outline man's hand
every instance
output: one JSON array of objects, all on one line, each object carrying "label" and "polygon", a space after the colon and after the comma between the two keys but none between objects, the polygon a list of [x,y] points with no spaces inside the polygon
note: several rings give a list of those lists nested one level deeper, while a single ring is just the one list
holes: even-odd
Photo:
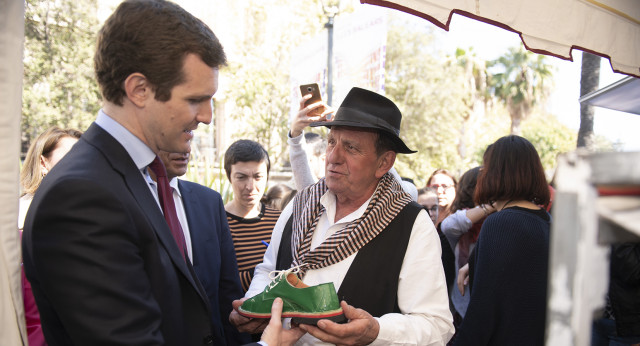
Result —
[{"label": "man's hand", "polygon": [[[302,133],[303,129],[313,122],[322,121],[330,121],[327,117],[328,114],[332,114],[334,110],[323,102],[318,102],[305,106],[305,101],[312,97],[310,93],[301,98],[299,111],[292,121],[290,135],[292,138],[300,136]],[[307,116],[308,113],[315,109],[324,106],[324,112],[319,116]]]},{"label": "man's hand", "polygon": [[326,342],[338,345],[364,345],[369,344],[377,338],[380,326],[377,320],[367,312],[349,305],[345,301],[341,301],[341,306],[348,321],[346,324],[340,324],[327,320],[322,320],[318,321],[317,327],[301,324],[300,328],[317,338]]},{"label": "man's hand", "polygon": [[264,330],[268,323],[268,319],[256,319],[248,318],[243,316],[238,313],[238,309],[247,298],[243,298],[232,302],[233,310],[229,317],[229,321],[241,332],[245,332],[253,334],[261,333]]},{"label": "man's hand", "polygon": [[468,263],[459,269],[459,270],[457,278],[457,286],[462,296],[463,295],[464,297],[465,286],[468,284],[469,280],[469,265]]},{"label": "man's hand", "polygon": [[281,314],[283,306],[283,302],[281,298],[276,298],[272,304],[271,317],[270,321],[262,335],[261,340],[265,342],[270,346],[285,346],[292,345],[302,337],[306,333],[298,327],[293,327],[290,329],[283,329],[281,318]]}]

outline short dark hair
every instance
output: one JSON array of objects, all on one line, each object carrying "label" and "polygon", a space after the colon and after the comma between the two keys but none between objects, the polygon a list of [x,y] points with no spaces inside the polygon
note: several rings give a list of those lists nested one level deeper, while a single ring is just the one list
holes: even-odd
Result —
[{"label": "short dark hair", "polygon": [[115,104],[122,106],[126,94],[123,85],[127,77],[133,73],[141,73],[148,79],[154,90],[156,100],[164,102],[171,98],[171,89],[184,81],[183,61],[190,52],[197,55],[210,67],[217,68],[226,64],[226,58],[223,48],[218,39],[208,26],[176,4],[163,0],[129,0],[121,3],[99,31],[94,62],[96,77],[104,99]]},{"label": "short dark hair", "polygon": [[261,162],[265,161],[267,166],[267,175],[270,170],[270,160],[267,152],[262,145],[254,141],[245,139],[241,139],[231,144],[226,151],[224,157],[224,168],[227,176],[230,181],[231,166],[239,162]]},{"label": "short dark hair", "polygon": [[263,198],[266,205],[272,208],[279,210],[283,210],[291,200],[296,196],[297,190],[292,188],[285,184],[280,183],[269,187]]},{"label": "short dark hair", "polygon": [[326,152],[327,144],[327,139],[318,134],[311,132],[305,132],[304,135],[306,145],[310,148],[314,156],[320,156]]},{"label": "short dark hair", "polygon": [[424,187],[419,189],[418,190],[418,196],[424,195],[427,194],[432,194],[437,197],[437,190],[432,187]]},{"label": "short dark hair", "polygon": [[483,204],[495,202],[501,200],[526,200],[546,207],[550,199],[548,185],[539,156],[534,146],[527,140],[521,136],[510,135],[501,138],[487,148],[484,154],[484,164],[478,178],[474,199],[476,204]]},{"label": "short dark hair", "polygon": [[475,206],[474,201],[474,195],[476,187],[478,177],[481,167],[474,167],[464,173],[461,177],[456,190],[456,194],[450,208],[451,213],[454,213],[456,211],[468,208],[472,208]]},{"label": "short dark hair", "polygon": [[392,136],[388,134],[384,131],[379,130],[377,131],[378,135],[375,144],[376,154],[379,156],[388,151],[392,151],[398,153],[399,151],[398,146]]}]

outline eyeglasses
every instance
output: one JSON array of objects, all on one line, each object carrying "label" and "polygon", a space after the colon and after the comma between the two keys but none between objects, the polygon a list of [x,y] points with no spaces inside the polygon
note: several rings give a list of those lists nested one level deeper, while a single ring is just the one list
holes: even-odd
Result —
[{"label": "eyeglasses", "polygon": [[434,213],[437,213],[438,209],[438,205],[435,205],[431,207],[423,206],[423,209],[426,210],[429,215],[434,215]]},{"label": "eyeglasses", "polygon": [[444,190],[448,190],[448,189],[453,187],[453,185],[441,184],[431,184],[433,185],[429,185],[429,187],[433,188],[437,190],[437,189],[442,188]]}]

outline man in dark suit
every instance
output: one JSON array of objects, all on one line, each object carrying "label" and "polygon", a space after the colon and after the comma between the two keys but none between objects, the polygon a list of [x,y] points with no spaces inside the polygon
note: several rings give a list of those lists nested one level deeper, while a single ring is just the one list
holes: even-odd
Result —
[{"label": "man in dark suit", "polygon": [[232,310],[232,302],[244,295],[240,283],[234,248],[225,212],[223,200],[218,192],[204,186],[176,178],[186,174],[191,153],[170,153],[162,151],[157,154],[165,165],[170,182],[177,211],[184,233],[190,258],[197,276],[202,284],[210,301],[214,326],[221,326],[228,345],[242,344],[250,341],[249,334],[240,333],[230,323],[228,317]]},{"label": "man in dark suit", "polygon": [[185,260],[159,205],[158,194],[145,180],[148,165],[154,160],[158,151],[189,152],[193,132],[200,123],[210,124],[212,113],[211,100],[218,88],[218,68],[226,63],[224,51],[215,35],[205,24],[175,4],[163,1],[136,0],[122,2],[99,32],[94,63],[104,102],[98,117],[66,157],[49,173],[36,194],[26,219],[23,244],[25,273],[30,282],[40,311],[45,337],[49,345],[193,345],[224,344],[212,327],[209,300],[189,261]]}]

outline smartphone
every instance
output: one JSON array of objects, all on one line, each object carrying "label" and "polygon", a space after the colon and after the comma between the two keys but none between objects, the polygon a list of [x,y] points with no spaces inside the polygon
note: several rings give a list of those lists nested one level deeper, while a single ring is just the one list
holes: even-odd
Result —
[{"label": "smartphone", "polygon": [[[319,87],[317,83],[300,85],[300,90],[303,97],[308,94],[312,94],[311,98],[305,101],[305,106],[318,102],[321,102],[322,100]],[[306,115],[311,116],[321,116],[324,110],[323,106],[315,109],[311,111]]]}]

